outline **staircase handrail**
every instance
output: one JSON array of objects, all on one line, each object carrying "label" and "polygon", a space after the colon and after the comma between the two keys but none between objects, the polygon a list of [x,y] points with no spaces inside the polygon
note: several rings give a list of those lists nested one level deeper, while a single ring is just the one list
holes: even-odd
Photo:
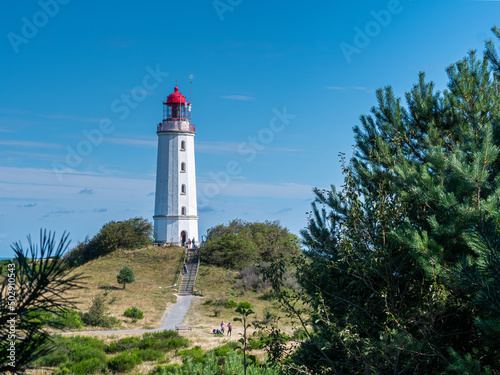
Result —
[{"label": "staircase handrail", "polygon": [[184,258],[183,263],[180,268],[180,270],[177,282],[177,290],[180,290],[180,280],[182,276],[183,268],[183,264],[185,264],[186,260],[186,259],[188,252],[187,248],[185,248]]}]

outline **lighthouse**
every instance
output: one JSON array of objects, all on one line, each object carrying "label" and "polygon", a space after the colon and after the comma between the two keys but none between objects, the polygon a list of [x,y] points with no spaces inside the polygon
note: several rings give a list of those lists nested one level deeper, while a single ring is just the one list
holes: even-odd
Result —
[{"label": "lighthouse", "polygon": [[166,243],[178,245],[182,245],[190,239],[198,242],[198,227],[195,160],[194,144],[195,126],[190,123],[191,105],[176,85],[174,90],[163,104],[163,119],[157,126],[158,143],[155,206],[154,223],[155,243],[160,244]]}]

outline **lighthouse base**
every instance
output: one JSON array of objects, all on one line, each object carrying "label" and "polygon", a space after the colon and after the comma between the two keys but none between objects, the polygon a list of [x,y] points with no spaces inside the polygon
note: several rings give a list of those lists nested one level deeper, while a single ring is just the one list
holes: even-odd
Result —
[{"label": "lighthouse base", "polygon": [[187,242],[194,239],[195,243],[199,243],[198,236],[198,216],[168,216],[153,216],[154,222],[155,244],[166,244],[182,246]]}]

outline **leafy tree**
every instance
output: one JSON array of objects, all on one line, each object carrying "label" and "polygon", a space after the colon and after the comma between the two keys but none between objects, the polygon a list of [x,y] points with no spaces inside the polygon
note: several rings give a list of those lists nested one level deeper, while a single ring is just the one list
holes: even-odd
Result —
[{"label": "leafy tree", "polygon": [[[377,91],[378,106],[372,109],[372,116],[361,116],[361,125],[355,128],[356,152],[351,162],[343,167],[345,183],[341,190],[317,191],[307,227],[302,233],[307,251],[294,261],[301,290],[288,290],[283,287],[283,262],[275,262],[267,273],[275,294],[289,313],[299,318],[307,338],[292,355],[294,363],[284,358],[281,365],[316,373],[356,374],[361,373],[422,373],[499,374],[500,362],[499,258],[498,235],[500,231],[499,203],[500,195],[499,65],[490,43],[485,58],[479,59],[474,52],[447,69],[449,79],[448,90],[436,92],[432,83],[426,83],[424,73],[406,96],[406,107],[393,93],[390,87]],[[286,347],[275,346],[278,357],[286,358]],[[301,307],[305,305],[311,310],[306,313]]]},{"label": "leafy tree", "polygon": [[201,259],[205,262],[225,267],[232,268],[241,269],[252,264],[260,262],[269,262],[279,258],[282,255],[288,258],[299,253],[300,249],[298,238],[280,225],[277,221],[274,222],[266,221],[262,223],[258,222],[251,223],[240,220],[234,220],[225,225],[222,224],[209,229],[207,232],[207,238],[200,250]]},{"label": "leafy tree", "polygon": [[138,248],[151,242],[153,231],[153,225],[145,219],[137,217],[128,220],[116,222],[112,221],[104,225],[101,229],[98,234],[91,239],[87,238],[68,253],[66,254],[65,258],[71,266],[76,266],[80,265],[116,250],[119,248],[128,249]]},{"label": "leafy tree", "polygon": [[256,261],[256,253],[252,243],[240,237],[236,234],[228,233],[209,241],[207,241],[199,251],[201,258],[205,262],[223,267],[230,268],[240,269],[253,262]]},{"label": "leafy tree", "polygon": [[132,269],[127,266],[124,266],[120,271],[118,275],[117,276],[117,281],[119,284],[123,284],[123,289],[125,289],[126,283],[131,283],[135,282],[135,276],[132,270]]},{"label": "leafy tree", "polygon": [[[51,337],[44,329],[44,321],[39,319],[26,319],[27,316],[37,313],[48,313],[61,316],[71,307],[75,307],[73,300],[67,297],[66,292],[81,288],[83,277],[79,274],[69,274],[67,263],[63,261],[62,256],[69,246],[68,234],[64,233],[57,243],[54,234],[41,229],[39,245],[32,242],[28,235],[28,250],[24,250],[20,242],[14,243],[11,247],[15,253],[14,268],[9,268],[11,276],[4,278],[1,285],[0,294],[0,350],[2,354],[0,362],[0,372],[4,373],[10,371],[14,373],[20,372],[33,361],[51,350]],[[15,347],[15,361],[9,360],[9,350],[13,342]],[[16,334],[10,331],[11,321]],[[9,285],[10,281],[14,281],[14,285]]]}]

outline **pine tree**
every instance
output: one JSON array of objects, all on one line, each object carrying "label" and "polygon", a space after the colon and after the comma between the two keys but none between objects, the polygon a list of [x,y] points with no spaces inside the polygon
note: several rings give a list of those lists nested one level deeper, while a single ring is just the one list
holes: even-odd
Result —
[{"label": "pine tree", "polygon": [[418,83],[405,95],[406,103],[395,97],[390,86],[377,91],[378,105],[369,116],[361,116],[359,127],[355,127],[356,152],[350,164],[344,167],[345,183],[341,190],[317,191],[307,229],[302,233],[307,250],[295,263],[299,283],[306,293],[304,298],[284,290],[279,266],[275,263],[269,274],[276,295],[291,314],[300,315],[294,308],[297,299],[311,306],[310,320],[302,322],[308,338],[293,355],[296,364],[316,373],[356,374],[361,373],[444,373],[497,374],[500,367],[499,315],[499,254],[500,152],[500,66],[492,45],[488,44],[484,58],[471,51],[466,58],[447,68],[449,81],[447,90],[438,93],[421,72]]},{"label": "pine tree", "polygon": [[118,275],[117,276],[117,281],[119,284],[123,284],[123,289],[125,289],[126,283],[131,283],[135,282],[135,276],[131,268],[124,266],[120,271]]}]

